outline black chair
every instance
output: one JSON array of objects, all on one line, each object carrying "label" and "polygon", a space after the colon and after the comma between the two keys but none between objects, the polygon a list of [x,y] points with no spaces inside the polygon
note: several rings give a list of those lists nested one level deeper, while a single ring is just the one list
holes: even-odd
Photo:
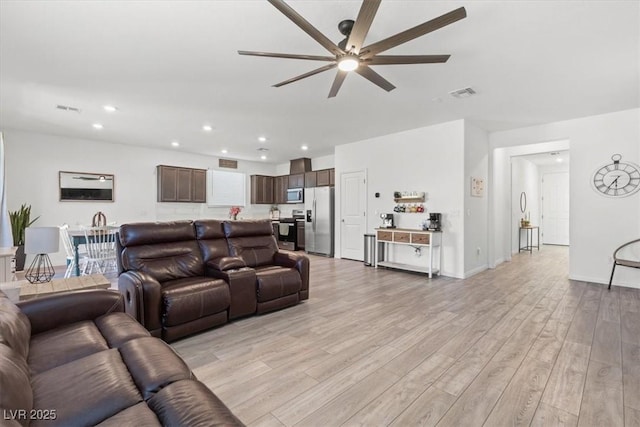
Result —
[{"label": "black chair", "polygon": [[636,259],[629,259],[628,255],[623,255],[619,254],[621,250],[630,246],[637,243],[640,243],[640,238],[632,241],[628,242],[617,248],[614,252],[613,256],[614,262],[611,275],[608,289],[611,289],[611,286],[616,266],[618,265],[627,267],[636,268],[640,269],[640,256],[636,256]]}]

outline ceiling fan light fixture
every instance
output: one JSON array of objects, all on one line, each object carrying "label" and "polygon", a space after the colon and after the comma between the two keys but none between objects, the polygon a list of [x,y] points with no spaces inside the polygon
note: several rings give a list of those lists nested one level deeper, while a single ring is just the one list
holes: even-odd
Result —
[{"label": "ceiling fan light fixture", "polygon": [[359,64],[359,60],[355,56],[351,55],[348,55],[343,57],[338,60],[338,68],[343,71],[347,72],[352,71],[358,68]]}]

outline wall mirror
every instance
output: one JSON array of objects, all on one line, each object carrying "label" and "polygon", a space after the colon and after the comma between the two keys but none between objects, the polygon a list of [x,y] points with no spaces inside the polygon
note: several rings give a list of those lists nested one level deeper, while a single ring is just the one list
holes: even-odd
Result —
[{"label": "wall mirror", "polygon": [[77,172],[59,171],[59,178],[60,201],[113,201],[114,183],[114,175],[110,174],[104,174]]},{"label": "wall mirror", "polygon": [[527,206],[526,192],[522,192],[520,196],[520,209],[522,213],[525,213]]}]

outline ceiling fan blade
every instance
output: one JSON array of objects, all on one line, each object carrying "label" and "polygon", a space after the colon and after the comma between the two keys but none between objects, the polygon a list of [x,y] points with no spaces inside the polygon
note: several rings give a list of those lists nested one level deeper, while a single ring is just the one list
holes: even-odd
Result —
[{"label": "ceiling fan blade", "polygon": [[363,0],[363,2],[348,39],[346,50],[357,55],[360,50],[368,32],[382,0]]},{"label": "ceiling fan blade", "polygon": [[307,21],[299,14],[282,0],[268,0],[269,2],[292,21],[299,27],[329,51],[335,55],[343,55],[345,52]]},{"label": "ceiling fan blade", "polygon": [[466,17],[466,9],[463,7],[457,9],[426,22],[402,32],[390,37],[365,47],[361,50],[361,58],[366,59],[370,58],[374,55],[392,48],[429,33],[462,19]]},{"label": "ceiling fan blade", "polygon": [[396,88],[395,86],[389,82],[380,75],[374,71],[369,67],[365,65],[362,65],[354,70],[357,73],[388,92]]},{"label": "ceiling fan blade", "polygon": [[405,64],[415,64],[438,63],[445,63],[450,57],[450,55],[377,55],[372,58],[365,61],[367,65],[382,65]]},{"label": "ceiling fan blade", "polygon": [[295,59],[314,60],[321,61],[334,61],[337,59],[334,57],[327,56],[309,55],[291,54],[277,53],[267,52],[245,51],[238,51],[238,54],[251,56],[270,57],[282,58]]},{"label": "ceiling fan blade", "polygon": [[292,78],[279,83],[273,85],[273,87],[280,87],[290,83],[292,83],[305,78],[312,76],[321,72],[329,70],[336,67],[337,65],[336,63],[332,63],[306,73]]},{"label": "ceiling fan blade", "polygon": [[344,71],[338,69],[338,73],[337,73],[329,93],[328,98],[331,98],[336,96],[344,81],[348,73]]}]

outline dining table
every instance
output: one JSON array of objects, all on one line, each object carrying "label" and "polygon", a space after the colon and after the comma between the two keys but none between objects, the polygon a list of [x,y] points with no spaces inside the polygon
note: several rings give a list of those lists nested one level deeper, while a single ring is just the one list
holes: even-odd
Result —
[{"label": "dining table", "polygon": [[[68,233],[71,239],[72,243],[74,247],[75,271],[75,276],[80,276],[79,259],[79,245],[88,243],[87,242],[85,231],[86,230],[79,229],[75,230],[69,230]],[[107,230],[111,233],[117,233],[119,229],[119,226],[107,226]]]}]

